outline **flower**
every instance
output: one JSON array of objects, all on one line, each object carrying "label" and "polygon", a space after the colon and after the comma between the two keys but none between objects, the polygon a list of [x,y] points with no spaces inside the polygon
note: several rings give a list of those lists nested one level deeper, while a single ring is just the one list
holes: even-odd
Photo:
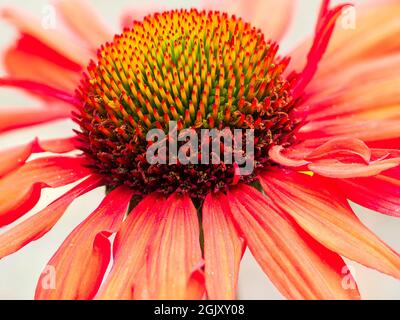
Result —
[{"label": "flower", "polygon": [[[39,99],[44,106],[39,111],[0,109],[0,132],[71,117],[78,126],[71,137],[51,140],[33,139],[30,143],[0,152],[0,226],[9,225],[27,213],[40,199],[41,190],[76,183],[73,188],[40,211],[0,234],[0,258],[5,257],[46,234],[56,223],[74,200],[100,186],[107,186],[107,193],[99,207],[70,234],[48,263],[56,271],[56,287],[42,286],[47,274],[41,274],[35,294],[36,299],[201,299],[235,299],[239,267],[244,250],[248,247],[263,270],[284,296],[291,299],[359,299],[357,286],[343,287],[344,256],[400,280],[400,257],[359,221],[349,205],[348,199],[377,212],[400,217],[399,86],[399,27],[396,18],[400,8],[397,0],[374,5],[374,11],[360,8],[357,28],[352,33],[334,27],[346,5],[331,7],[329,1],[323,1],[314,36],[291,53],[292,62],[278,55],[277,41],[281,38],[288,23],[291,1],[236,1],[237,8],[227,1],[206,3],[206,8],[230,12],[188,10],[168,11],[135,19],[124,18],[125,31],[113,38],[90,7],[82,1],[57,1],[57,7],[69,30],[68,35],[54,30],[43,30],[40,24],[18,11],[5,8],[1,15],[20,30],[21,38],[4,55],[8,75],[0,79],[0,86],[19,88]],[[176,120],[179,128],[251,128],[255,131],[254,175],[239,175],[235,164],[202,165],[198,167],[179,165],[152,165],[145,161],[146,133],[155,128],[166,131],[170,120]],[[113,254],[111,271],[105,275]],[[34,160],[29,159],[34,152],[40,155]]]}]

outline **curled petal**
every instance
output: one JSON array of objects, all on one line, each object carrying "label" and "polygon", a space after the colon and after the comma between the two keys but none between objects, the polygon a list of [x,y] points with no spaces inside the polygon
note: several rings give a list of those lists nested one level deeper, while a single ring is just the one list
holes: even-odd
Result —
[{"label": "curled petal", "polygon": [[14,221],[34,207],[40,197],[41,189],[47,187],[55,188],[69,184],[83,178],[91,172],[83,166],[83,162],[81,158],[61,157],[47,157],[37,159],[29,162],[0,179],[0,226],[6,225]]},{"label": "curled petal", "polygon": [[371,159],[371,151],[366,144],[362,141],[357,139],[341,138],[335,138],[318,147],[308,154],[306,158],[309,160],[316,159],[325,159],[334,157],[350,155],[354,155],[364,161],[364,162],[369,163]]},{"label": "curled petal", "polygon": [[128,208],[132,195],[132,191],[125,187],[119,187],[107,195],[97,209],[70,234],[58,250],[50,260],[46,269],[51,268],[55,271],[56,278],[55,288],[49,288],[45,286],[47,274],[43,272],[39,279],[35,295],[35,299],[50,300],[48,299],[67,300],[74,299],[78,300],[90,299],[94,297],[100,285],[110,260],[111,252],[111,247],[108,237],[119,230],[120,226]]},{"label": "curled petal", "polygon": [[236,299],[236,292],[240,261],[244,252],[244,241],[240,237],[233,223],[227,202],[226,196],[220,195],[215,195],[209,194],[206,198],[203,207],[204,252],[205,266],[205,274],[207,293],[210,300],[219,300]]},{"label": "curled petal", "polygon": [[75,199],[99,186],[101,181],[100,177],[93,176],[84,181],[65,194],[60,197],[38,213],[15,226],[0,235],[0,259],[17,251],[21,248],[45,235],[58,221],[62,216],[66,210]]},{"label": "curled petal", "polygon": [[301,167],[307,165],[309,162],[305,160],[301,159],[297,159],[291,158],[287,155],[284,154],[284,150],[283,146],[279,145],[276,145],[271,148],[269,152],[269,157],[275,162],[284,166],[289,167]]},{"label": "curled petal", "polygon": [[261,176],[261,183],[266,193],[279,208],[291,215],[302,228],[326,247],[348,258],[384,273],[400,279],[400,256],[374,235],[369,229],[364,226],[352,211],[345,198],[331,187],[327,181],[315,176],[311,177],[306,175],[290,171],[272,170]]},{"label": "curled petal", "polygon": [[304,145],[296,145],[290,148],[287,153],[287,157],[294,157],[298,161],[303,160],[308,161],[308,169],[322,176],[334,178],[352,178],[373,176],[391,168],[397,167],[400,163],[400,152],[396,150],[382,149],[371,149],[361,140],[353,138],[334,138],[316,147],[311,148],[310,146],[306,149]]},{"label": "curled petal", "polygon": [[255,189],[245,185],[237,188],[228,195],[229,202],[232,214],[246,240],[250,250],[266,274],[285,297],[292,299],[359,299],[359,293],[356,286],[351,289],[345,289],[342,284],[345,265],[340,256],[322,246],[310,237],[291,219],[275,206],[269,202],[265,196]]}]

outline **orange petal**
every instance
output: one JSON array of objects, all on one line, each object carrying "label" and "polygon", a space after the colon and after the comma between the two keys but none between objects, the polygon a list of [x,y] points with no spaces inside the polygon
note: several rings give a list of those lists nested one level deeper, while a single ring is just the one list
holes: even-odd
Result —
[{"label": "orange petal", "polygon": [[359,221],[344,198],[328,185],[327,181],[323,182],[316,176],[311,177],[306,175],[289,171],[271,170],[261,176],[261,182],[265,191],[277,206],[292,216],[301,227],[326,247],[348,258],[387,274],[400,278],[400,256],[380,240]]},{"label": "orange petal", "polygon": [[[267,38],[277,41],[281,40],[285,35],[290,25],[291,21],[293,17],[294,9],[294,5],[293,1],[287,0],[280,1],[278,2],[270,0],[258,0],[254,5],[253,14],[252,19],[250,22],[255,25],[260,27],[264,32]],[[250,3],[243,1],[248,7]],[[268,12],[273,14],[264,14]]]},{"label": "orange petal", "polygon": [[398,51],[400,48],[400,44],[398,40],[400,37],[400,27],[398,19],[400,12],[400,4],[398,3],[379,4],[372,8],[368,8],[356,7],[357,15],[356,28],[352,30],[341,28],[337,28],[331,40],[325,59],[321,66],[321,70],[320,75],[329,74],[334,74],[338,67],[345,68],[362,59],[368,59],[373,58]]},{"label": "orange petal", "polygon": [[36,204],[40,197],[41,189],[47,187],[55,188],[69,184],[83,178],[91,172],[82,165],[82,159],[69,157],[47,157],[37,159],[29,162],[18,169],[0,179],[0,226],[6,225],[14,221],[27,212]]},{"label": "orange petal", "polygon": [[55,282],[55,288],[45,286],[48,274],[42,274],[38,282],[35,295],[35,299],[42,299],[46,300],[53,299],[61,300],[80,299],[90,299],[94,297],[100,285],[110,260],[111,250],[110,243],[108,237],[119,230],[120,226],[128,208],[132,195],[132,191],[125,187],[119,187],[107,195],[98,208],[69,235],[58,250],[50,260],[46,269],[52,268],[56,277]]},{"label": "orange petal", "polygon": [[337,178],[348,178],[365,177],[374,176],[382,172],[392,168],[397,167],[400,163],[400,157],[395,159],[390,159],[379,161],[374,162],[369,164],[351,163],[344,163],[338,160],[334,159],[317,161],[308,165],[308,168],[313,172],[326,177]]},{"label": "orange petal", "polygon": [[29,243],[38,239],[45,235],[58,221],[70,205],[75,199],[97,187],[100,185],[101,178],[93,176],[84,181],[65,194],[60,197],[38,213],[18,224],[14,227],[5,232],[0,235],[0,259],[17,251]]},{"label": "orange petal", "polygon": [[[202,286],[194,286],[192,282],[199,283],[198,277],[202,277],[199,271],[203,263],[199,239],[199,227],[197,211],[193,204],[188,196],[179,196],[174,194],[169,197],[165,206],[158,218],[158,230],[151,242],[148,252],[148,256],[146,265],[147,273],[147,284],[149,299],[174,299],[178,300],[195,298],[200,299],[204,293],[204,279],[200,280],[203,284]],[[193,292],[189,289],[194,289],[197,291]]]},{"label": "orange petal", "polygon": [[24,127],[34,125],[40,124],[59,119],[66,118],[70,117],[71,110],[67,108],[60,108],[56,107],[48,108],[39,108],[35,109],[31,108],[20,108],[10,107],[5,110],[5,108],[0,108],[0,133],[10,130]]},{"label": "orange petal", "polygon": [[0,177],[23,165],[30,156],[35,152],[43,152],[64,153],[72,151],[76,149],[75,144],[75,138],[59,139],[40,141],[36,137],[34,140],[26,144],[1,151],[0,152]]},{"label": "orange petal", "polygon": [[[132,3],[133,7],[127,8],[123,11],[121,18],[121,28],[132,28],[133,22],[136,21],[142,21],[145,16],[152,14],[156,12],[162,12],[172,10],[177,8],[173,4],[164,1],[162,2],[155,0],[149,0],[136,5]],[[180,7],[185,7],[184,2]]]},{"label": "orange petal", "polygon": [[76,144],[77,146],[77,139],[74,135],[74,137],[62,138],[46,140],[37,140],[37,144],[34,147],[34,152],[44,152],[61,153],[65,153],[70,152],[77,149]]},{"label": "orange petal", "polygon": [[146,252],[153,234],[158,227],[156,220],[158,213],[165,203],[165,199],[161,196],[156,194],[152,194],[145,197],[132,211],[122,225],[115,238],[113,251],[114,263],[110,272],[96,298],[110,300],[133,299],[139,277],[138,275],[145,262]]},{"label": "orange petal", "polygon": [[275,285],[285,297],[292,299],[359,299],[359,294],[357,288],[347,289],[342,286],[345,264],[339,255],[326,249],[302,231],[299,226],[271,203],[256,189],[243,185],[232,191],[228,196],[232,214],[240,228],[254,257]]},{"label": "orange petal", "polygon": [[[311,86],[318,83],[320,76],[332,76],[337,74],[338,70],[344,70],[357,64],[362,60],[373,59],[398,51],[400,45],[398,41],[400,29],[397,17],[399,16],[400,6],[397,0],[391,2],[387,1],[377,1],[373,8],[361,4],[355,6],[356,14],[356,29],[336,28],[333,34],[324,59],[320,64],[320,67]],[[300,70],[304,65],[308,49],[312,41],[308,39],[291,53],[292,61],[291,66],[296,70]]]},{"label": "orange petal", "polygon": [[13,77],[22,79],[35,81],[43,83],[50,83],[55,87],[73,93],[78,84],[80,76],[78,72],[71,71],[61,67],[41,57],[26,53],[16,48],[12,48],[7,50],[4,56],[4,64],[8,74]]},{"label": "orange petal", "polygon": [[283,37],[287,30],[291,21],[294,8],[293,1],[287,0],[276,1],[270,0],[254,0],[250,2],[242,0],[232,1],[225,0],[219,1],[205,0],[207,1],[203,1],[203,8],[207,10],[216,10],[228,13],[244,19],[245,21],[262,30],[266,38],[274,41],[278,41]]},{"label": "orange petal", "polygon": [[0,11],[0,16],[6,19],[18,29],[23,34],[27,34],[35,38],[36,38],[49,47],[55,50],[72,61],[80,65],[86,65],[90,59],[92,55],[88,49],[84,48],[76,42],[73,38],[69,37],[64,33],[57,30],[47,29],[43,28],[41,22],[29,15],[19,10],[11,8],[5,8]]},{"label": "orange petal", "polygon": [[0,177],[1,177],[24,164],[27,159],[29,158],[32,153],[33,147],[33,142],[16,147],[10,148],[0,152]]},{"label": "orange petal", "polygon": [[[393,107],[400,104],[400,99],[397,93],[400,85],[400,54],[396,53],[388,56],[384,56],[373,60],[362,61],[343,69],[336,71],[334,75],[330,75],[320,79],[311,86],[308,91],[308,96],[304,103],[311,106],[307,119],[315,121],[317,120],[332,119],[340,117],[344,119],[352,120],[356,117],[361,120],[392,119],[396,119],[395,113],[392,112],[394,118],[388,116],[388,114],[380,110],[389,107]],[[400,116],[397,108],[397,118]],[[380,117],[374,117],[375,112]]]},{"label": "orange petal", "polygon": [[61,0],[56,3],[57,6],[64,19],[68,24],[68,26],[86,42],[88,46],[94,50],[97,50],[100,45],[112,39],[113,35],[112,31],[109,30],[96,11],[87,1],[79,0]]},{"label": "orange petal", "polygon": [[212,300],[225,300],[236,299],[236,294],[238,277],[240,262],[245,248],[243,239],[240,238],[231,218],[226,197],[222,195],[215,195],[209,194],[206,198],[202,208],[203,216],[204,244],[205,276],[208,298]]},{"label": "orange petal", "polygon": [[366,120],[355,118],[342,117],[323,121],[313,121],[302,127],[297,135],[299,139],[304,140],[316,139],[325,140],[331,139],[333,137],[347,137],[360,139],[366,142],[370,142],[386,140],[400,137],[400,120]]}]

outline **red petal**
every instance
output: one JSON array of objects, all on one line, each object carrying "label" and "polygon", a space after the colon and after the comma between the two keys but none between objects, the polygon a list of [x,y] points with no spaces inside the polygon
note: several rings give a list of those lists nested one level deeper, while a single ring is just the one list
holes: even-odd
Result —
[{"label": "red petal", "polygon": [[[146,265],[147,275],[147,284],[149,299],[175,299],[179,300],[186,299],[201,298],[204,292],[204,279],[200,280],[195,277],[201,277],[199,271],[203,263],[199,239],[199,228],[197,211],[188,196],[179,196],[175,194],[169,197],[163,211],[158,218],[158,229],[156,234],[152,240],[148,252],[148,256]],[[193,286],[193,281],[197,282],[203,282],[203,286]],[[196,289],[195,293],[190,289]]]},{"label": "red petal", "polygon": [[[398,17],[400,13],[400,6],[398,1],[392,1],[392,4],[387,1],[363,1],[365,5],[356,6],[356,27],[353,31],[345,28],[336,28],[335,32],[331,39],[329,47],[320,69],[318,76],[314,83],[321,81],[323,76],[331,78],[336,75],[355,66],[360,62],[366,62],[373,63],[373,60],[391,53],[399,52],[400,45],[398,39],[400,35],[398,24]],[[368,78],[363,78],[364,82],[368,82]],[[371,2],[375,2],[373,6],[371,8]]]},{"label": "red petal", "polygon": [[68,138],[40,141],[38,139],[34,139],[33,141],[23,145],[2,151],[0,151],[0,177],[23,165],[30,156],[34,153],[48,152],[57,153],[64,153],[72,151],[76,149],[75,144],[75,137],[71,138]]},{"label": "red petal", "polygon": [[238,276],[240,263],[245,247],[243,239],[240,238],[232,220],[226,197],[222,195],[215,195],[209,194],[206,198],[203,207],[204,252],[206,285],[208,296],[210,300],[221,300],[236,299],[236,293]]},{"label": "red petal", "polygon": [[400,180],[400,167],[398,167],[385,171],[384,175],[388,177],[393,178],[399,180]]},{"label": "red petal", "polygon": [[304,69],[300,75],[299,79],[296,85],[293,90],[293,96],[296,100],[303,92],[312,79],[316,72],[320,61],[327,48],[330,39],[335,26],[336,21],[339,17],[341,13],[343,8],[348,5],[340,5],[330,10],[326,11],[324,16],[320,18],[317,29],[313,44],[308,55],[307,59],[307,63]]},{"label": "red petal", "polygon": [[0,259],[17,251],[29,243],[38,239],[45,235],[58,221],[62,216],[66,210],[75,199],[97,187],[100,185],[101,178],[99,177],[93,176],[81,183],[65,194],[60,197],[38,213],[0,235]]},{"label": "red petal", "polygon": [[289,171],[271,170],[261,176],[261,182],[265,191],[277,206],[292,216],[303,229],[328,248],[344,256],[387,274],[400,278],[400,256],[380,240],[362,224],[352,211],[345,198],[339,194],[328,185],[327,181],[314,176],[314,177]]},{"label": "red petal", "polygon": [[71,71],[75,73],[79,73],[82,69],[81,65],[74,62],[64,56],[52,48],[43,43],[39,39],[32,36],[28,34],[22,34],[15,47],[16,51],[22,52],[28,55],[39,57],[60,67]]},{"label": "red petal", "polygon": [[162,196],[155,194],[147,196],[136,206],[123,223],[115,238],[113,251],[114,263],[110,272],[97,296],[98,299],[133,299],[137,283],[139,278],[138,274],[145,262],[146,252],[152,236],[159,225],[156,222],[156,218],[160,210],[165,204],[165,200]]},{"label": "red petal", "polygon": [[[18,78],[43,83],[51,83],[53,87],[73,93],[79,83],[80,75],[79,73],[62,67],[48,60],[44,57],[38,56],[26,51],[19,48],[12,47],[6,51],[4,55],[4,65],[8,75],[13,78]],[[36,47],[34,43],[32,47]]]},{"label": "red petal", "polygon": [[9,78],[0,78],[0,86],[6,86],[19,88],[23,89],[28,92],[38,95],[42,97],[48,97],[56,99],[67,103],[74,106],[80,106],[80,104],[76,97],[75,97],[69,93],[38,82],[26,80],[17,79]]},{"label": "red petal", "polygon": [[71,110],[67,108],[60,108],[56,107],[52,108],[28,109],[23,109],[11,107],[8,110],[0,109],[0,133],[10,130],[38,124],[44,123],[55,120],[65,118],[70,118]]},{"label": "red petal", "polygon": [[356,203],[373,210],[392,216],[400,217],[400,180],[386,175],[386,171],[385,173],[373,177],[350,179],[336,179],[334,182],[347,198]]},{"label": "red petal", "polygon": [[36,290],[35,299],[61,299],[65,300],[74,299],[90,299],[94,297],[100,285],[110,260],[111,250],[108,238],[111,234],[118,231],[125,215],[132,196],[132,191],[125,187],[119,187],[108,194],[97,209],[70,234],[49,262],[47,267],[54,268],[55,280],[56,284],[55,288],[49,288],[45,286],[47,274],[42,274],[39,280]]},{"label": "red petal", "polygon": [[50,48],[66,58],[79,65],[86,65],[89,60],[90,60],[91,54],[88,50],[76,42],[72,37],[68,37],[65,33],[57,29],[57,30],[46,29],[42,27],[42,23],[33,17],[21,11],[10,8],[5,8],[0,11],[0,16],[5,18],[19,30],[23,34],[27,34],[32,37],[37,39],[47,47]]},{"label": "red petal", "polygon": [[243,185],[232,191],[228,196],[232,214],[239,226],[253,255],[265,272],[285,297],[292,299],[359,299],[358,289],[345,289],[342,284],[345,265],[341,257],[320,245],[300,229],[298,225],[268,201],[266,197],[256,190],[248,186]]},{"label": "red petal", "polygon": [[18,169],[0,179],[0,226],[6,225],[14,221],[27,212],[36,204],[40,197],[41,189],[47,187],[56,188],[76,181],[88,175],[91,172],[83,166],[82,159],[78,158],[64,157],[47,157],[34,160],[27,163]]}]

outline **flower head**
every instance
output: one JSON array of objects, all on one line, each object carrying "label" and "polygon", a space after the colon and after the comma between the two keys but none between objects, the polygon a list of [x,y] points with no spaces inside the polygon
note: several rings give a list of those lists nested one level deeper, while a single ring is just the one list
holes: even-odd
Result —
[{"label": "flower head", "polygon": [[278,45],[266,42],[262,33],[240,19],[216,12],[183,11],[166,12],[146,17],[143,22],[135,22],[133,28],[116,37],[98,51],[98,62],[92,62],[78,92],[82,110],[75,117],[81,128],[82,149],[91,159],[91,166],[104,175],[109,185],[116,186],[125,184],[143,194],[159,191],[168,194],[176,191],[189,192],[192,197],[204,196],[211,191],[226,190],[235,180],[254,181],[255,175],[237,177],[234,165],[225,163],[194,166],[148,164],[146,156],[148,146],[146,136],[150,129],[160,129],[167,132],[171,121],[176,121],[178,132],[187,127],[193,129],[200,137],[200,129],[207,128],[253,129],[257,138],[255,158],[257,169],[270,165],[268,151],[272,145],[290,144],[295,126],[288,114],[294,105],[291,96],[291,82],[282,77],[289,60],[276,57]]},{"label": "flower head", "polygon": [[[96,17],[84,22],[75,18],[89,7],[78,1],[58,1],[58,7],[69,27],[87,46],[66,45],[57,33],[44,32],[16,11],[6,10],[2,14],[19,28],[22,35],[17,45],[6,52],[5,61],[9,76],[0,78],[0,85],[22,88],[46,104],[45,111],[0,111],[0,132],[70,117],[77,126],[70,137],[51,140],[33,139],[30,143],[0,152],[0,226],[9,225],[32,209],[40,199],[41,190],[77,183],[71,189],[39,212],[0,234],[0,259],[11,254],[30,242],[39,239],[54,226],[74,200],[100,186],[106,186],[107,192],[99,207],[70,234],[48,263],[58,273],[55,287],[43,286],[47,274],[41,274],[36,291],[37,299],[172,299],[235,299],[240,262],[244,251],[248,247],[264,271],[285,297],[295,299],[358,299],[360,295],[356,285],[343,287],[344,256],[400,280],[400,257],[360,222],[351,209],[348,200],[389,215],[399,217],[400,161],[398,95],[394,94],[399,75],[398,44],[383,45],[371,53],[371,47],[392,38],[397,29],[383,26],[371,40],[360,33],[353,37],[360,44],[350,49],[341,46],[349,39],[334,27],[345,6],[330,8],[329,1],[323,1],[314,38],[291,53],[292,59],[280,56],[276,40],[283,30],[282,21],[255,19],[254,23],[221,11],[171,10],[147,15],[126,25],[113,39]],[[241,144],[252,134],[254,152],[244,151],[240,155],[251,159],[255,170],[241,175],[238,162],[229,162],[224,152],[232,150],[226,139],[219,147],[224,155],[218,162],[184,163],[152,163],[146,155],[155,142],[147,139],[152,130],[165,134],[168,142],[172,141],[172,122],[178,135],[188,128],[199,139],[203,129],[248,130],[234,141]],[[398,3],[388,3],[375,9],[389,21],[399,9]],[[202,161],[206,156],[203,146],[213,142],[209,136],[190,150]],[[286,11],[290,2],[255,1],[262,8],[273,4]],[[256,17],[257,7],[244,11],[245,1],[237,1],[245,17]],[[171,160],[173,147],[169,144],[157,155]],[[373,20],[366,10],[362,18],[367,32]],[[27,57],[36,61],[37,65],[26,65]],[[113,254],[111,271],[105,275]],[[32,153],[41,155],[32,161]],[[44,151],[59,155],[45,156]],[[61,154],[78,151],[68,156]]]}]

